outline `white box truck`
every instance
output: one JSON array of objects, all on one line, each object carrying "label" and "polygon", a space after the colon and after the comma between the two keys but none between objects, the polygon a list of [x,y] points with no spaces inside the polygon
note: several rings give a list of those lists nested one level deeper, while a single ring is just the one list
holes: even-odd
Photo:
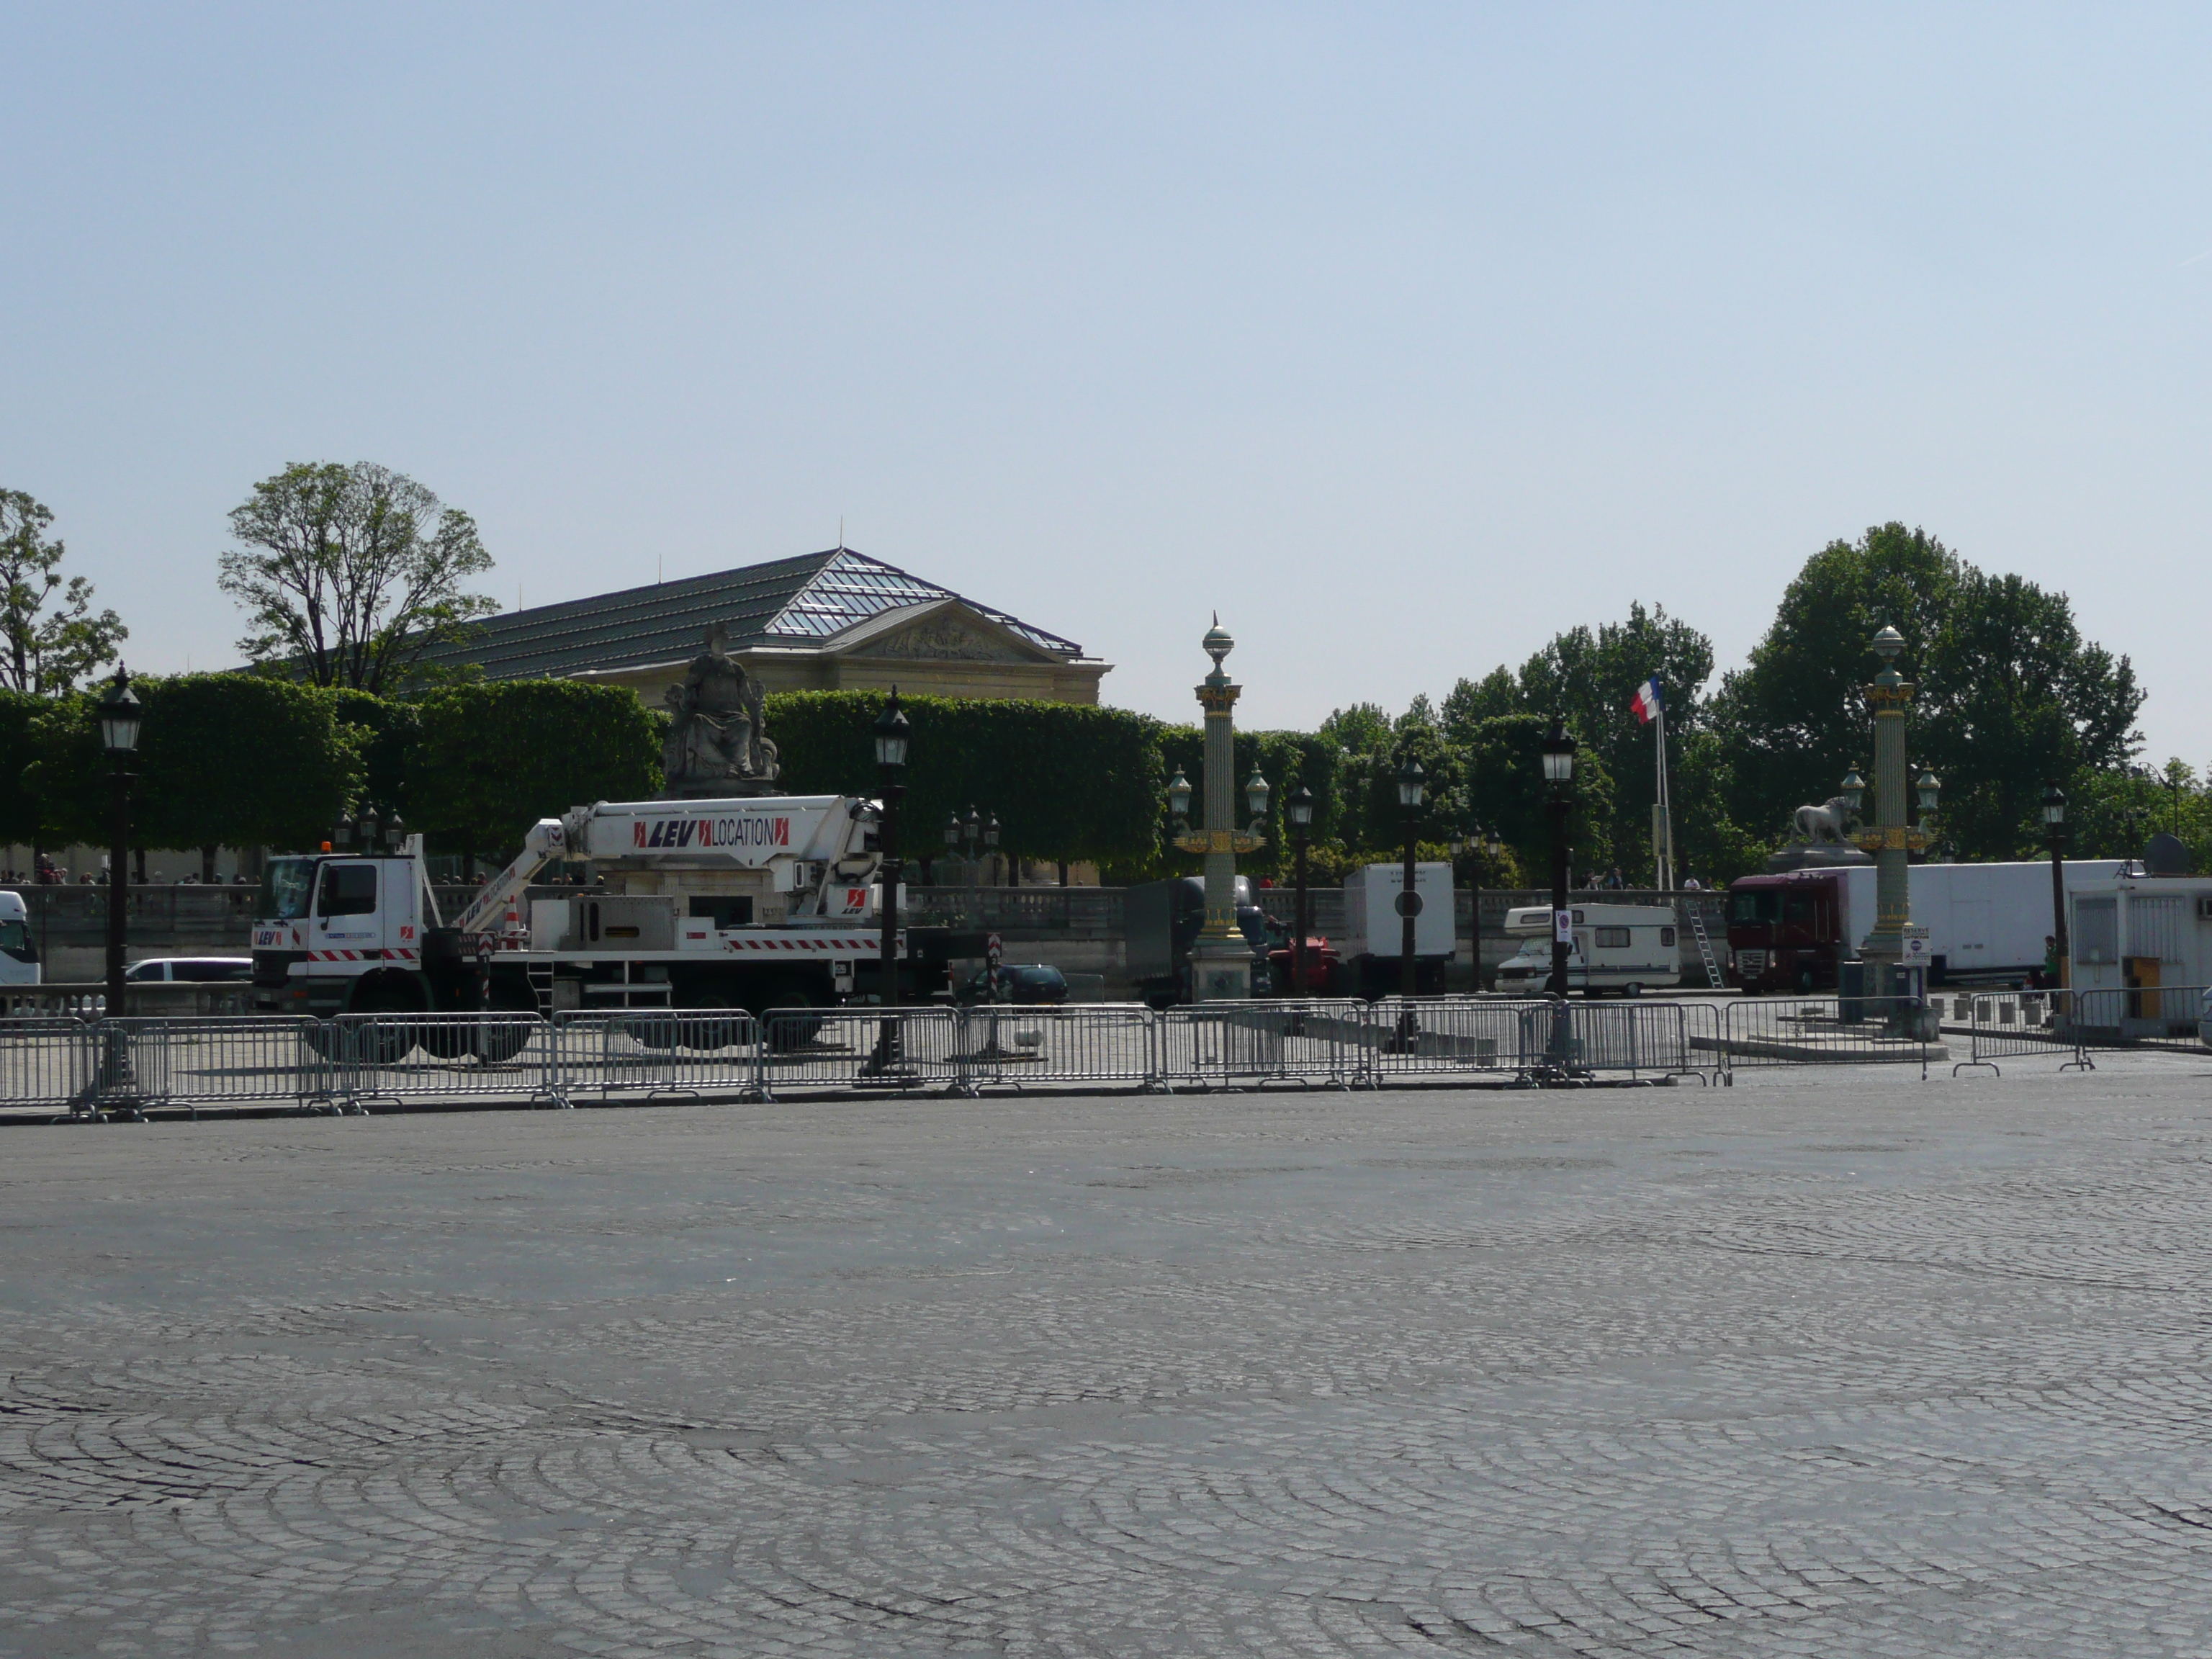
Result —
[{"label": "white box truck", "polygon": [[[1403,866],[1399,864],[1376,864],[1353,871],[1345,879],[1345,932],[1341,957],[1345,979],[1352,994],[1370,999],[1399,994],[1402,978],[1402,921],[1398,902],[1403,885]],[[1415,918],[1416,988],[1421,994],[1440,994],[1444,989],[1444,970],[1455,951],[1456,934],[1451,866],[1446,862],[1417,863],[1413,891],[1420,904]]]}]

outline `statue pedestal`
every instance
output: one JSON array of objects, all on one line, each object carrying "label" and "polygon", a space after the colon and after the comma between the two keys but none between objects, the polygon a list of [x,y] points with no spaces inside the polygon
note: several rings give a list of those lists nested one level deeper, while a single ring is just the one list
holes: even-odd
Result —
[{"label": "statue pedestal", "polygon": [[1201,937],[1193,947],[1190,958],[1193,1001],[1249,1000],[1251,995],[1252,953],[1250,946],[1241,936],[1234,939],[1216,939]]}]

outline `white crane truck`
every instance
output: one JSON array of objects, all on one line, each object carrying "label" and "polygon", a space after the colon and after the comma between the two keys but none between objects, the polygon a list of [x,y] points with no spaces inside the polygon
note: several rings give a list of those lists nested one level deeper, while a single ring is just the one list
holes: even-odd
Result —
[{"label": "white crane truck", "polygon": [[[876,805],[854,797],[814,796],[596,804],[533,825],[519,855],[450,925],[441,921],[416,835],[392,853],[331,851],[270,860],[252,933],[256,1007],[264,1012],[305,1015],[495,1011],[546,1014],[565,1010],[743,1009],[762,1017],[772,1010],[829,1006],[880,986],[880,923]],[[599,884],[532,896],[531,882],[550,862],[586,860]],[[922,963],[902,967],[901,1001],[913,998]],[[902,958],[912,961],[913,936],[902,933]]]}]

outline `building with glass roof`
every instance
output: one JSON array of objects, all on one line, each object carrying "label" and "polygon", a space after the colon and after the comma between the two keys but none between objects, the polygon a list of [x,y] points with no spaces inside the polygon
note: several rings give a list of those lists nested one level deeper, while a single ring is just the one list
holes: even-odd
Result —
[{"label": "building with glass roof", "polygon": [[726,629],[729,653],[772,690],[887,688],[895,683],[907,694],[1097,703],[1107,663],[1086,655],[1078,643],[849,549],[840,549],[486,617],[472,626],[467,638],[433,647],[423,660],[447,666],[476,665],[489,679],[550,676],[630,685],[651,703],[678,684],[714,626]]}]

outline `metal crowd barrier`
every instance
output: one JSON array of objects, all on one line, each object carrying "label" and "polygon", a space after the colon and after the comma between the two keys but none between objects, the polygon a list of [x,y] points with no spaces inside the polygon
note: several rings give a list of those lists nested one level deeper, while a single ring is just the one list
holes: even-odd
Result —
[{"label": "metal crowd barrier", "polygon": [[552,1029],[535,1013],[481,1012],[341,1015],[311,1031],[307,1041],[321,1053],[334,1073],[334,1091],[353,1109],[362,1109],[366,1100],[522,1096],[561,1103],[553,1065]]},{"label": "metal crowd barrier", "polygon": [[762,1037],[759,1023],[749,1012],[738,1011],[664,1011],[566,1013],[556,1015],[549,1037],[553,1094],[560,1104],[571,1104],[577,1092],[596,1092],[603,1100],[619,1093],[643,1094],[647,1098],[698,1097],[711,1093],[753,1094],[759,1087]]},{"label": "metal crowd barrier", "polygon": [[88,1026],[82,1020],[61,1017],[33,1015],[0,1019],[0,1103],[82,1111],[89,1099],[97,1062]]},{"label": "metal crowd barrier", "polygon": [[1194,1005],[1159,1011],[1152,1015],[1154,1086],[1171,1091],[1179,1085],[1202,1089],[1285,1082],[1348,1088],[1362,1073],[1368,1006],[1358,1002],[1315,999]]},{"label": "metal crowd barrier", "polygon": [[266,1017],[81,1021],[43,1016],[0,1019],[0,1105],[127,1115],[147,1106],[223,1106],[268,1102],[361,1111],[364,1102],[502,1097],[568,1105],[578,1097],[775,1098],[781,1092],[983,1089],[1096,1084],[1163,1090],[1304,1085],[1382,1087],[1428,1079],[1548,1083],[1688,1075],[1731,1081],[1738,1067],[1878,1063],[1990,1065],[2002,1056],[2045,1052],[2085,1067],[2099,1048],[2200,1049],[2197,987],[2144,990],[1946,994],[1895,1019],[1879,1003],[1828,996],[1671,1001],[1445,997],[1379,1001],[1261,1001],[1150,1010],[1136,1004],[777,1010],[761,1020],[740,1010],[590,1012],[542,1018],[524,1013],[356,1015],[325,1021]]},{"label": "metal crowd barrier", "polygon": [[184,1106],[196,1116],[199,1109],[283,1103],[304,1109],[319,1106],[335,1110],[340,1092],[319,1042],[325,1029],[318,1020],[283,1017],[219,1016],[188,1018],[136,1018],[101,1022],[91,1030],[100,1065],[111,1073],[96,1091],[106,1101],[146,1106]]},{"label": "metal crowd barrier", "polygon": [[1153,1012],[1140,1004],[1091,1004],[1075,1006],[986,1006],[960,1010],[955,1038],[962,1093],[986,1087],[1020,1087],[1031,1084],[1079,1082],[1126,1083],[1149,1088],[1158,1085]]},{"label": "metal crowd barrier", "polygon": [[933,1085],[957,1088],[964,1082],[959,1050],[961,1021],[953,1009],[928,1008],[770,1010],[764,1021],[755,1086],[761,1099],[773,1099],[776,1089],[918,1089]]},{"label": "metal crowd barrier", "polygon": [[1717,1035],[1692,1037],[1692,1049],[1711,1049],[1730,1081],[1738,1068],[1816,1064],[1917,1064],[1924,1078],[1929,1063],[1952,1058],[1936,1028],[1937,1011],[1930,1006],[1912,1005],[1902,1026],[1894,1026],[1881,999],[1792,996],[1734,1000],[1727,1005]]},{"label": "metal crowd barrier", "polygon": [[1407,1078],[1460,1073],[1529,1074],[1530,1019],[1557,1006],[1542,1000],[1391,998],[1375,1003],[1367,1011],[1363,1044],[1363,1081],[1376,1088]]}]

